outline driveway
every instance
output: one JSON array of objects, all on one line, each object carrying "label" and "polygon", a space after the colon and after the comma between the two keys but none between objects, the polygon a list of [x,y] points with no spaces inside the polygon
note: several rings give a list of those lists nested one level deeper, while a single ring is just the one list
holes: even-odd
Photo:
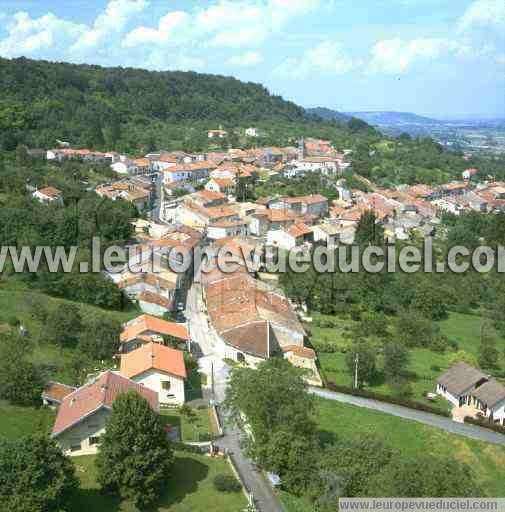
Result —
[{"label": "driveway", "polygon": [[[227,452],[233,460],[239,474],[248,492],[252,493],[257,509],[261,512],[283,512],[284,510],[279,500],[273,493],[271,487],[262,474],[249,459],[245,457],[240,448],[240,431],[234,427],[227,426],[224,420],[224,436],[214,442],[222,452]],[[220,414],[222,418],[222,411],[220,410]]]},{"label": "driveway", "polygon": [[448,418],[425,412],[416,410],[401,406],[378,401],[370,399],[312,387],[309,387],[309,392],[317,396],[328,399],[378,411],[406,419],[419,422],[452,433],[474,439],[498,445],[505,446],[505,435],[497,433],[487,429],[472,425],[457,423]]}]

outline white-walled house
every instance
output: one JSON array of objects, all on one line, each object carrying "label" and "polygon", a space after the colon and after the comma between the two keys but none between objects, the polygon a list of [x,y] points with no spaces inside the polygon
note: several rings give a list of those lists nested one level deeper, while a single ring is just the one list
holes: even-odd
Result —
[{"label": "white-walled house", "polygon": [[37,200],[41,203],[46,204],[54,204],[59,206],[63,206],[63,197],[61,191],[53,187],[44,187],[33,192],[32,197]]},{"label": "white-walled house", "polygon": [[245,135],[249,137],[259,137],[260,134],[258,128],[254,127],[250,127],[245,130]]},{"label": "white-walled house", "polygon": [[156,392],[141,385],[112,371],[107,371],[63,398],[56,417],[51,436],[61,448],[65,455],[75,456],[95,454],[99,451],[100,437],[104,434],[113,403],[120,394],[133,390],[147,400],[150,406],[155,412],[159,412],[158,396]]},{"label": "white-walled house", "polygon": [[246,220],[230,220],[228,221],[221,221],[210,224],[207,228],[207,235],[209,239],[215,240],[230,237],[241,236],[245,236],[249,233],[247,228],[248,224]]},{"label": "white-walled house", "polygon": [[478,409],[481,413],[493,423],[497,423],[501,425],[505,425],[505,387],[496,381],[492,379],[480,386],[471,393],[472,401],[472,405]]},{"label": "white-walled house", "polygon": [[473,367],[464,362],[459,362],[441,375],[437,381],[437,385],[436,392],[454,405],[458,407],[465,404],[470,404],[472,392],[481,385],[488,381],[488,376],[480,370]]},{"label": "white-walled house", "polygon": [[184,385],[187,375],[182,351],[168,347],[158,343],[150,342],[126,354],[121,355],[120,373],[126,377],[157,393],[160,404],[168,405],[173,404],[182,405],[185,401]]}]

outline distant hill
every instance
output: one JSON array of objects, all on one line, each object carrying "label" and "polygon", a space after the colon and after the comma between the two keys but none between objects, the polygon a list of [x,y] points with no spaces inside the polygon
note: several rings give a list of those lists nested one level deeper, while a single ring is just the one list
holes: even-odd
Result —
[{"label": "distant hill", "polygon": [[[75,143],[98,147],[105,146],[119,137],[134,148],[139,137],[134,131],[156,137],[161,131],[166,139],[171,137],[168,131],[182,124],[198,123],[215,127],[219,122],[226,126],[246,126],[250,123],[303,122],[310,121],[311,117],[303,108],[277,95],[273,95],[262,85],[224,76],[175,71],[158,72],[121,67],[109,68],[92,65],[80,65],[33,60],[21,58],[11,60],[0,58],[0,137],[10,145],[20,142],[43,146],[54,144],[58,137]],[[195,132],[206,137],[205,130],[198,128]],[[126,127],[130,135],[125,137]]]},{"label": "distant hill", "polygon": [[335,120],[343,122],[346,122],[350,120],[352,116],[343,113],[338,111],[323,107],[315,107],[311,108],[307,108],[306,111],[311,114],[319,117],[325,120]]},{"label": "distant hill", "polygon": [[345,115],[356,117],[365,121],[370,124],[377,126],[390,126],[413,125],[426,125],[441,124],[441,121],[418,115],[413,113],[388,111],[379,111],[375,112],[371,111],[365,112],[346,112]]}]

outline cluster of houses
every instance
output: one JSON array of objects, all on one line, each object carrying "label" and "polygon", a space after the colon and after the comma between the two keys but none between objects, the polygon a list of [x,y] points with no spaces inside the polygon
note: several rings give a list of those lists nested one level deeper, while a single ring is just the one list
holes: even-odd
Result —
[{"label": "cluster of houses", "polygon": [[119,368],[115,370],[109,370],[91,378],[83,386],[76,388],[57,382],[49,382],[43,392],[42,397],[44,404],[58,408],[52,431],[52,436],[60,446],[65,454],[73,456],[93,454],[99,450],[101,436],[104,434],[114,401],[123,392],[134,391],[146,399],[153,410],[158,413],[161,407],[179,406],[185,403],[185,383],[188,378],[183,351],[169,346],[188,343],[188,331],[184,325],[166,321],[156,317],[144,314],[126,323],[123,327],[120,339]]},{"label": "cluster of houses", "polygon": [[505,425],[505,387],[487,374],[478,369],[471,366],[464,362],[460,362],[441,375],[437,381],[436,392],[447,400],[462,413],[458,417],[463,420],[465,416],[476,418],[485,418],[494,424]]}]

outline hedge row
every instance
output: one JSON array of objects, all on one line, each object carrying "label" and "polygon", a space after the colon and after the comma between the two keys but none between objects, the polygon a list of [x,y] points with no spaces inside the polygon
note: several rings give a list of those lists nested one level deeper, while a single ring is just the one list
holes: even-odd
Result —
[{"label": "hedge row", "polygon": [[353,388],[336,384],[330,381],[326,385],[327,389],[334,391],[370,399],[402,406],[412,409],[437,415],[447,417],[451,417],[450,411],[444,411],[434,407],[412,400],[394,396],[381,394],[366,390]]},{"label": "hedge row", "polygon": [[498,425],[490,422],[488,420],[472,418],[472,417],[467,416],[464,418],[464,422],[470,424],[482,427],[505,435],[505,426]]}]

